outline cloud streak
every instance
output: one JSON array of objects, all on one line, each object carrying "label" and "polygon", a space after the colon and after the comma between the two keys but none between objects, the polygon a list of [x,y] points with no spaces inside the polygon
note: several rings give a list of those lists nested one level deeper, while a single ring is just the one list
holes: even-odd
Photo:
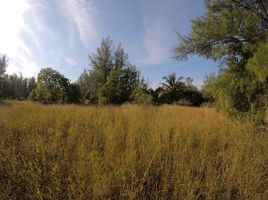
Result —
[{"label": "cloud streak", "polygon": [[157,64],[165,61],[169,59],[169,50],[166,44],[166,36],[167,38],[166,28],[164,22],[160,20],[159,21],[155,21],[151,22],[150,26],[147,27],[145,31],[144,40],[144,45],[148,55],[146,59],[143,61],[147,64]]},{"label": "cloud streak", "polygon": [[148,55],[144,59],[144,64],[148,64],[151,65],[155,64],[159,64],[168,60],[170,60],[171,54],[172,44],[172,40],[169,38],[175,36],[175,32],[171,25],[171,18],[174,17],[177,3],[177,0],[173,0],[159,1],[157,3],[153,0],[140,0],[140,10],[142,17],[142,21],[144,29],[144,47]]},{"label": "cloud streak", "polygon": [[[33,29],[25,20],[25,15],[32,12],[35,8],[36,4],[31,3],[31,1],[25,0],[19,0],[21,1],[13,0],[7,1],[0,1],[0,23],[2,27],[1,31],[0,44],[0,53],[6,55],[9,59],[9,65],[7,69],[7,73],[21,73],[26,76],[30,76],[35,75],[38,71],[38,63],[36,58],[35,60],[35,55],[40,44],[39,40],[36,34]],[[31,42],[25,40],[24,36],[31,38]],[[30,44],[34,44],[31,48]]]},{"label": "cloud streak", "polygon": [[[54,65],[57,69],[57,65],[63,65],[66,63],[71,66],[78,65],[75,58],[64,56],[67,54],[71,55],[75,48],[81,48],[81,45],[88,49],[95,40],[97,33],[94,22],[95,22],[96,9],[93,0],[58,0],[54,1],[34,0],[0,0],[0,22],[1,26],[0,49],[0,55],[7,55],[10,61],[7,69],[7,73],[21,73],[25,76],[32,76],[37,74],[41,67]],[[53,52],[52,56],[49,52]],[[81,43],[77,43],[79,40]]]},{"label": "cloud streak", "polygon": [[97,12],[97,10],[95,6],[93,1],[85,0],[61,0],[61,5],[63,5],[64,10],[68,16],[72,19],[74,24],[77,29],[81,43],[87,48],[89,48],[90,44],[93,42],[97,35],[95,24],[96,17],[95,16]]}]

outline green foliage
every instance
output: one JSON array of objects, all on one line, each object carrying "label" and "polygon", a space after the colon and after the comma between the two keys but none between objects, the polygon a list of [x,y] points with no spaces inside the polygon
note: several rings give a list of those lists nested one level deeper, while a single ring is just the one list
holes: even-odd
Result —
[{"label": "green foliage", "polygon": [[150,95],[146,87],[147,86],[139,86],[137,87],[133,90],[133,91],[131,95],[132,101],[133,103],[140,104],[152,104],[153,102],[153,98],[151,94]]},{"label": "green foliage", "polygon": [[28,78],[23,77],[20,73],[19,77],[17,74],[12,74],[14,75],[5,75],[3,79],[3,92],[2,92],[4,100],[5,99],[10,99],[23,100],[27,99],[27,98],[34,88],[35,88],[36,82],[34,77]]},{"label": "green foliage", "polygon": [[90,71],[84,70],[84,71],[80,76],[78,80],[78,83],[81,87],[82,94],[83,98],[83,102],[90,103],[98,103],[98,96],[100,92],[100,88],[108,81],[109,75],[111,71],[114,67],[114,59],[112,49],[112,41],[108,38],[104,38],[106,39],[103,39],[100,46],[93,55],[89,56],[90,62],[90,64],[92,68]]},{"label": "green foliage", "polygon": [[98,103],[103,104],[121,104],[122,102],[121,96],[120,79],[120,71],[119,69],[115,69],[113,70],[112,70],[107,81],[100,89],[98,95]]},{"label": "green foliage", "polygon": [[119,81],[120,86],[122,102],[132,101],[131,100],[131,96],[134,90],[138,87],[143,87],[141,86],[147,87],[143,79],[140,78],[140,72],[138,71],[134,65],[130,64],[127,67],[123,68],[120,78],[120,83]]},{"label": "green foliage", "polygon": [[37,85],[33,92],[30,96],[31,99],[37,101],[44,103],[62,103],[67,101],[68,99],[69,86],[70,84],[68,79],[64,77],[65,76],[54,70],[51,68],[42,68],[38,74]]},{"label": "green foliage", "polygon": [[206,0],[207,13],[202,17],[192,20],[192,32],[187,36],[180,36],[180,44],[175,50],[175,58],[180,59],[184,59],[188,56],[194,54],[208,58],[228,64],[231,59],[235,58],[244,60],[249,58],[254,50],[257,48],[258,42],[263,42],[266,37],[266,32],[268,25],[266,17],[262,17],[259,15],[266,15],[267,9],[263,10],[260,2],[261,2],[267,7],[267,1],[256,1],[249,0],[241,1],[225,0],[221,1],[215,0]]},{"label": "green foliage", "polygon": [[179,99],[183,96],[183,92],[185,88],[184,89],[185,85],[180,81],[184,78],[183,77],[179,77],[178,80],[175,73],[172,73],[167,76],[165,76],[162,78],[166,81],[162,84],[164,94],[162,95],[166,95],[169,102],[167,103],[175,103],[175,101]]},{"label": "green foliage", "polygon": [[84,70],[84,71],[80,76],[77,82],[80,85],[82,94],[82,101],[85,103],[91,102],[92,103],[96,103],[97,101],[97,88],[95,84],[94,80],[90,71]]},{"label": "green foliage", "polygon": [[87,102],[103,104],[120,104],[131,101],[131,95],[137,86],[138,87],[141,83],[140,74],[137,70],[135,66],[131,64],[128,60],[128,56],[120,43],[115,49],[112,42],[108,37],[102,41],[101,46],[97,48],[97,52],[90,57],[92,69],[91,71],[84,71],[79,78],[78,83],[81,86],[83,95],[83,101]]},{"label": "green foliage", "polygon": [[260,46],[257,51],[247,64],[247,69],[255,74],[261,82],[262,81],[267,82],[268,80],[268,44],[267,42],[261,45]]},{"label": "green foliage", "polygon": [[82,95],[81,86],[79,84],[75,83],[71,83],[68,88],[68,101],[72,103],[79,103],[82,97]]},{"label": "green foliage", "polygon": [[208,100],[201,91],[200,91],[192,84],[193,80],[192,78],[188,77],[185,79],[182,77],[177,78],[175,73],[172,73],[168,75],[163,77],[164,81],[166,82],[162,83],[162,87],[158,87],[155,91],[151,90],[151,93],[154,99],[154,103],[157,104],[161,104],[165,103],[169,104],[173,103],[174,104],[189,106],[200,106],[200,105]]},{"label": "green foliage", "polygon": [[[51,96],[53,95],[52,94],[49,88],[45,86],[38,84],[37,84],[36,88],[33,90],[29,96],[29,100],[36,101],[43,103],[56,103],[55,100],[56,98]],[[53,98],[54,100],[52,100]]]},{"label": "green foliage", "polygon": [[[206,1],[207,13],[203,16],[192,21],[192,32],[187,36],[180,36],[180,45],[174,50],[175,58],[180,60],[187,59],[188,56],[195,54],[219,62],[223,68],[215,80],[210,80],[205,84],[207,89],[211,90],[219,108],[232,115],[243,115],[247,113],[258,113],[265,105],[265,98],[267,91],[266,87],[267,83],[259,81],[257,77],[263,77],[262,75],[266,73],[265,68],[261,66],[255,67],[255,64],[249,64],[250,72],[246,66],[248,62],[253,56],[261,43],[265,42],[267,37],[268,19],[267,11],[268,1],[255,1],[248,0],[240,1],[222,0],[224,1],[212,0]],[[257,63],[263,65],[258,60],[262,60],[261,62],[265,62],[264,56],[265,52],[264,47],[250,63]]]},{"label": "green foliage", "polygon": [[35,79],[34,77],[28,78],[23,77],[21,73],[20,75],[15,74],[11,75],[5,74],[6,69],[8,65],[8,59],[4,55],[0,60],[0,98],[7,99],[13,99],[22,100],[27,99],[28,96],[35,87],[36,83]]},{"label": "green foliage", "polygon": [[213,77],[206,81],[204,87],[207,92],[211,94],[215,100],[215,104],[217,108],[226,111],[230,115],[237,116],[254,115],[264,111],[267,105],[267,101],[268,93],[267,83],[259,81],[254,74],[247,71],[242,74],[237,75],[228,70],[226,70]]},{"label": "green foliage", "polygon": [[5,55],[4,56],[3,55],[1,59],[0,57],[0,76],[2,79],[4,74],[5,74],[7,66],[8,66],[8,62],[9,62]]},{"label": "green foliage", "polygon": [[2,56],[2,58],[0,58],[0,99],[2,98],[3,94],[2,95],[3,85],[4,79],[4,75],[6,71],[6,69],[8,65],[8,58],[7,60],[6,56]]},{"label": "green foliage", "polygon": [[91,78],[94,84],[95,90],[96,91],[104,84],[105,84],[108,79],[110,73],[113,68],[113,58],[112,45],[112,41],[108,38],[102,40],[101,45],[98,49],[97,47],[96,53],[91,56],[89,56],[92,68],[91,74]]}]

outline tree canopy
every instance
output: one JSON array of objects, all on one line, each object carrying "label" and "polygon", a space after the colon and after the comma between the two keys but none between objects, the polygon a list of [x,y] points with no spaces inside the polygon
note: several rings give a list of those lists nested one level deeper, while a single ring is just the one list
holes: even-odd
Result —
[{"label": "tree canopy", "polygon": [[192,84],[193,80],[193,79],[189,77],[185,78],[181,76],[178,79],[175,73],[171,73],[166,76],[163,77],[164,82],[163,83],[162,82],[160,87],[156,88],[155,90],[151,89],[151,91],[153,98],[155,104],[161,104],[165,103],[170,104],[174,104],[186,106],[199,106],[203,103],[207,102],[209,99],[205,97],[201,90],[200,90]]},{"label": "tree canopy", "polygon": [[27,78],[22,76],[22,74],[19,75],[15,74],[10,75],[6,74],[5,75],[3,79],[3,84],[2,97],[5,99],[10,99],[23,100],[27,99],[27,98],[31,92],[35,87],[36,83],[36,81],[34,77]]},{"label": "tree canopy", "polygon": [[41,69],[38,75],[36,88],[33,90],[30,96],[31,99],[45,103],[66,102],[68,99],[68,94],[69,86],[70,84],[68,79],[63,75],[51,68],[45,68]]},{"label": "tree canopy", "polygon": [[[267,14],[268,2],[261,0],[207,0],[205,3],[207,10],[206,14],[196,19],[192,20],[192,32],[187,36],[179,35],[180,44],[174,50],[174,57],[179,60],[183,60],[194,54],[207,58],[212,59],[220,64],[221,68],[212,86],[206,88],[212,88],[212,94],[217,102],[218,108],[225,110],[228,114],[251,113],[256,113],[268,104],[262,100],[267,93],[267,84],[266,76],[263,63],[260,63],[259,58],[264,50],[262,44],[267,41],[268,16]],[[262,80],[257,78],[262,76]],[[268,62],[263,59],[262,62]]]},{"label": "tree canopy", "polygon": [[203,16],[196,19],[192,20],[192,32],[187,36],[183,36],[179,35],[180,41],[180,45],[175,50],[175,58],[180,60],[186,58],[190,55],[194,54],[215,60],[227,65],[231,62],[245,62],[250,58],[257,49],[259,44],[265,41],[267,37],[267,29],[268,25],[267,18],[267,8],[268,4],[267,1],[257,0],[236,0],[238,1],[230,0],[206,0],[205,3],[207,9],[207,13]]},{"label": "tree canopy", "polygon": [[93,55],[89,56],[92,69],[87,71],[84,71],[79,78],[78,83],[82,89],[84,100],[91,103],[110,104],[120,104],[131,101],[132,95],[136,87],[137,87],[143,83],[143,81],[140,77],[140,73],[133,64],[132,65],[128,59],[128,54],[126,54],[121,44],[115,47],[114,48],[113,42],[108,38],[104,38],[100,46]]}]

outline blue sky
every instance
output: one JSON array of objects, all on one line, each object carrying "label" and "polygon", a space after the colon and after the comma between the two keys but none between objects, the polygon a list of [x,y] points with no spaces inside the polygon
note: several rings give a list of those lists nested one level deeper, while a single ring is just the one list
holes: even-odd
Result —
[{"label": "blue sky", "polygon": [[191,29],[191,19],[203,15],[206,11],[204,7],[203,1],[189,0],[0,0],[0,22],[1,26],[0,30],[1,34],[0,41],[0,54],[6,54],[10,60],[10,64],[7,70],[8,74],[15,73],[21,73],[25,76],[36,76],[39,71],[42,67],[52,67],[62,73],[68,78],[73,81],[77,80],[83,70],[91,68],[89,61],[88,56],[95,52],[102,39],[108,36],[114,41],[114,44],[122,43],[125,50],[129,55],[130,62],[136,65],[146,80],[149,79],[152,87],[156,87],[162,80],[162,77],[174,71],[178,76],[189,76],[193,78],[195,84],[200,86],[205,75],[209,73],[217,71],[217,64],[211,61],[195,56],[191,58],[186,62],[179,62],[172,59],[172,48],[179,44],[176,32],[183,34],[189,33]]}]

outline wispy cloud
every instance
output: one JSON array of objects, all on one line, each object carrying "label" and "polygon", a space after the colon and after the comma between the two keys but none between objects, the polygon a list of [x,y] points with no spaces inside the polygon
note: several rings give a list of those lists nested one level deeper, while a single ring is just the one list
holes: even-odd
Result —
[{"label": "wispy cloud", "polygon": [[[93,4],[93,0],[58,0],[54,1],[34,0],[0,0],[0,22],[1,26],[0,47],[0,54],[6,54],[10,61],[7,69],[7,73],[21,73],[25,76],[29,76],[36,75],[41,67],[53,65],[57,68],[55,65],[60,65],[66,62],[71,66],[76,66],[76,60],[70,57],[66,59],[65,55],[67,55],[74,51],[69,48],[77,48],[82,46],[76,46],[77,41],[80,41],[84,47],[88,48],[95,41],[96,33],[94,17],[96,13],[96,10]],[[71,40],[76,45],[71,45]],[[53,55],[52,55],[48,52],[53,52]]]},{"label": "wispy cloud", "polygon": [[[0,1],[0,22],[1,26],[0,49],[0,53],[6,55],[9,59],[9,65],[7,71],[9,74],[14,73],[21,73],[25,76],[30,76],[35,75],[38,71],[40,66],[38,63],[38,54],[40,54],[41,43],[41,39],[38,34],[45,29],[50,30],[44,26],[42,28],[42,22],[39,17],[38,9],[45,7],[45,1],[35,0],[9,0],[7,1]],[[32,20],[39,20],[39,21],[32,24],[29,24],[25,18],[30,14]]]},{"label": "wispy cloud", "polygon": [[7,1],[0,1],[0,22],[1,26],[0,49],[0,54],[7,54],[10,59],[10,66],[7,70],[10,72],[17,72],[19,67],[16,63],[23,63],[23,62],[28,64],[29,59],[31,59],[31,54],[30,50],[24,41],[20,40],[19,35],[21,30],[26,27],[23,18],[24,13],[32,7],[24,0],[20,1],[12,0]]},{"label": "wispy cloud", "polygon": [[[48,65],[53,65],[66,63],[71,66],[77,65],[75,58],[66,58],[64,55],[70,46],[70,41],[74,40],[74,43],[79,40],[86,47],[90,45],[95,40],[96,32],[93,17],[96,13],[92,3],[88,0],[59,0],[55,1],[33,0],[0,0],[0,22],[1,26],[0,49],[0,54],[5,54],[9,59],[9,65],[7,69],[7,73],[21,73],[25,76],[32,76],[37,74],[41,67]],[[61,11],[64,10],[64,14],[68,17],[66,21],[62,20],[62,13],[58,13],[54,11]],[[66,22],[72,24],[72,26],[66,26]],[[53,51],[53,55],[49,53]]]},{"label": "wispy cloud", "polygon": [[175,9],[176,11],[177,0],[173,0],[159,1],[155,2],[155,0],[140,0],[140,9],[142,17],[144,30],[144,47],[147,53],[147,57],[143,59],[145,64],[159,64],[166,61],[170,59],[171,55],[172,43],[171,37],[176,37],[175,32],[171,24],[171,18],[174,17]]},{"label": "wispy cloud", "polygon": [[63,5],[64,10],[68,16],[72,19],[78,31],[80,40],[86,48],[90,48],[89,47],[96,37],[97,35],[95,24],[96,18],[97,10],[95,6],[94,1],[90,0],[59,0],[61,1],[61,5]]},{"label": "wispy cloud", "polygon": [[160,20],[158,20],[151,22],[151,24],[147,27],[146,28],[144,38],[144,45],[148,55],[145,59],[144,62],[147,64],[156,64],[160,63],[169,59],[169,49],[167,46],[166,42],[167,38],[166,29],[164,22]]}]

